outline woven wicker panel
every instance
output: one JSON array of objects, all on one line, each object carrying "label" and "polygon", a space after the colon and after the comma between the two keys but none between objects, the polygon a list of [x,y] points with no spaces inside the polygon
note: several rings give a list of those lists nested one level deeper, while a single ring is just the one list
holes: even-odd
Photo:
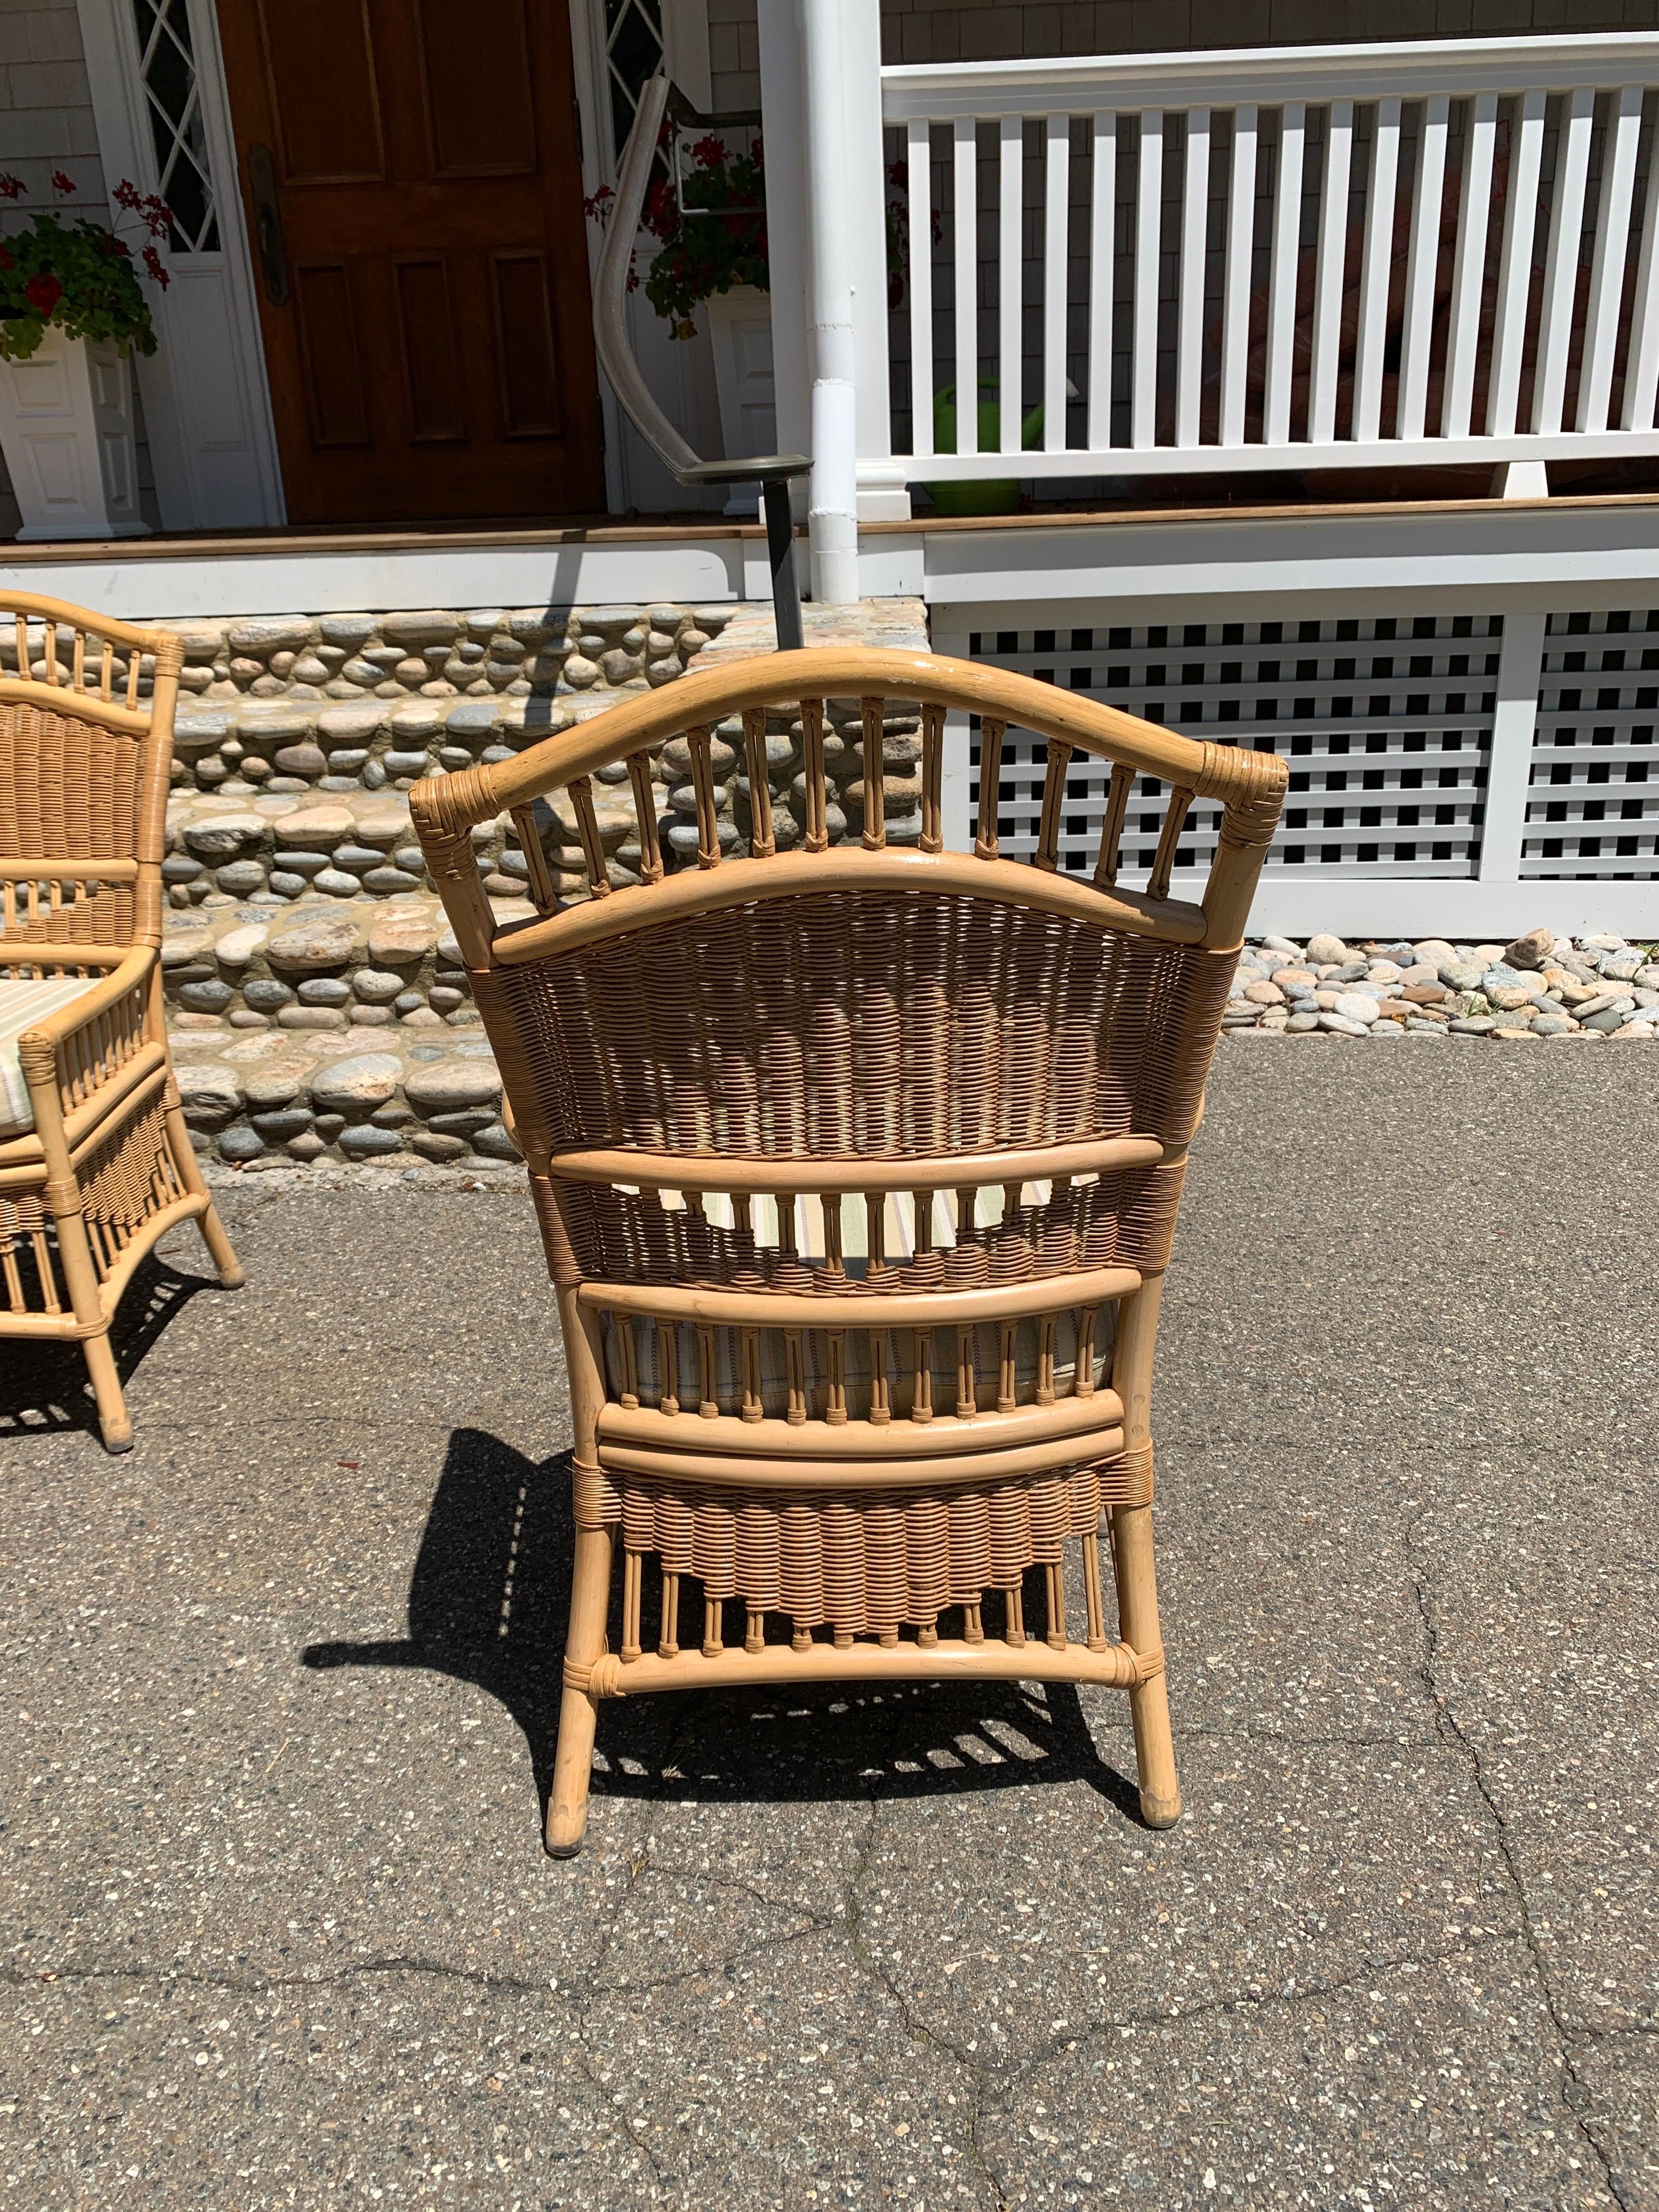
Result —
[{"label": "woven wicker panel", "polygon": [[900,890],[828,893],[735,905],[476,979],[516,1117],[531,1152],[584,1144],[731,1155],[888,1158],[1050,1143],[1095,1134],[1150,1133],[1183,1142],[1194,1128],[1231,964],[1202,952],[983,898]]},{"label": "woven wicker panel", "polygon": [[81,1169],[84,1218],[103,1273],[133,1235],[154,1214],[185,1194],[167,1139],[164,1104],[159,1095],[142,1114],[117,1130],[82,1159]]},{"label": "woven wicker panel", "polygon": [[136,848],[140,742],[132,736],[92,724],[77,717],[13,701],[0,703],[0,857],[94,860],[131,856]]},{"label": "woven wicker panel", "polygon": [[1093,1540],[1103,1505],[1140,1502],[1151,1477],[1108,1464],[1009,1483],[935,1493],[770,1492],[763,1487],[716,1491],[635,1481],[602,1482],[595,1496],[604,1519],[620,1525],[626,1550],[658,1556],[665,1573],[696,1577],[709,1600],[740,1599],[750,1610],[785,1614],[799,1627],[824,1626],[854,1635],[891,1633],[902,1626],[931,1627],[946,1607],[977,1604],[987,1589],[1014,1589],[1031,1565],[1059,1564],[1068,1540]]}]

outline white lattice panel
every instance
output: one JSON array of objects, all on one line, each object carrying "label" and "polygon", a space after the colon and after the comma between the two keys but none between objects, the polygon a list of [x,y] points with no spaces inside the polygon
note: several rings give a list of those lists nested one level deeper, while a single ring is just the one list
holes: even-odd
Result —
[{"label": "white lattice panel", "polygon": [[1643,879],[1659,876],[1659,611],[1552,615],[1547,628],[1521,870],[1527,878]]},{"label": "white lattice panel", "polygon": [[[1347,878],[1460,878],[1476,872],[1502,618],[1466,616],[1358,618],[970,633],[969,656],[1080,692],[1195,738],[1279,751],[1291,772],[1285,811],[1266,863],[1267,871]],[[1012,855],[1035,847],[1046,754],[1043,744],[1011,729],[1005,741],[997,811],[1000,840]],[[1077,873],[1092,870],[1106,799],[1107,767],[1079,758],[1072,764],[1060,851],[1061,867]],[[1151,870],[1163,814],[1160,786],[1147,780],[1133,799],[1123,838],[1123,880],[1133,881]],[[1175,863],[1178,870],[1207,867],[1214,851],[1219,810],[1200,802],[1194,809]],[[978,807],[978,739],[969,732],[970,805]]]}]

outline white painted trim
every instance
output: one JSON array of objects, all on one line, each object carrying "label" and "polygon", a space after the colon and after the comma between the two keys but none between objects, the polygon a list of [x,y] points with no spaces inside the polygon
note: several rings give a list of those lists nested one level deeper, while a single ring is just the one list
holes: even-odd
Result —
[{"label": "white painted trim", "polygon": [[1130,447],[896,457],[909,482],[973,481],[992,473],[1028,481],[1133,476],[1230,476],[1235,473],[1422,465],[1442,466],[1613,458],[1659,453],[1659,431],[1625,432],[1612,430],[1600,433],[1556,432],[1408,441],[1385,438],[1316,446],[1309,444]]},{"label": "white painted trim", "polygon": [[701,113],[712,112],[713,99],[707,0],[660,0],[665,64],[669,76]]},{"label": "white painted trim", "polygon": [[1028,117],[1091,112],[1102,106],[1127,110],[1349,100],[1560,88],[1587,83],[1613,86],[1644,80],[1659,70],[1659,33],[1626,33],[1385,42],[1291,48],[1254,47],[1198,52],[890,66],[882,70],[884,115],[888,122],[990,116],[1012,108]]},{"label": "white painted trim", "polygon": [[1507,614],[1501,643],[1480,842],[1480,879],[1483,885],[1518,881],[1530,781],[1547,616],[1543,611],[1529,610]]},{"label": "white painted trim", "polygon": [[[581,181],[584,198],[590,198],[605,184],[615,188],[616,179],[604,44],[603,0],[572,0],[568,13],[572,47],[573,75],[578,113]],[[623,513],[628,503],[623,441],[625,419],[603,374],[598,378],[605,439],[605,465],[607,507],[613,513]],[[604,236],[599,226],[584,217],[591,290],[595,283]]]},{"label": "white painted trim", "polygon": [[[169,256],[173,284],[151,300],[159,342],[156,356],[136,363],[163,525],[176,529],[276,526],[286,520],[252,268],[242,213],[217,24],[210,0],[186,0],[200,103],[221,240],[218,252]],[[131,10],[125,0],[76,0],[103,168],[111,187],[125,175],[149,193],[159,185]]]}]

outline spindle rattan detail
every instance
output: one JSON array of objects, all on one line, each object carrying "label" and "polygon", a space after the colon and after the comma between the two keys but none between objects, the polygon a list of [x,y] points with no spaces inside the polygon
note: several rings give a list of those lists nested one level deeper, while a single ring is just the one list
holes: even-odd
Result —
[{"label": "spindle rattan detail", "polygon": [[[1164,1826],[1179,1814],[1152,1554],[1151,1370],[1164,1268],[1229,980],[1286,773],[1275,757],[1193,742],[1030,680],[924,655],[817,650],[690,677],[502,763],[417,786],[410,804],[501,1069],[556,1285],[574,1394],[576,1555],[547,1845],[562,1854],[581,1842],[599,1699],[658,1689],[745,1683],[977,1676],[1110,1683],[1129,1692],[1146,1820]],[[1035,866],[1001,859],[990,805],[969,855],[944,851],[940,798],[946,714],[980,717],[982,790],[994,791],[1005,731],[1047,739],[1048,768]],[[544,799],[579,824],[591,894],[497,932],[471,854],[474,826]],[[1111,797],[1092,885],[1056,868],[1066,769],[1079,750],[1112,760]],[[823,702],[855,702],[862,750],[862,830],[830,844]],[[700,836],[684,860],[660,843],[645,756],[670,736],[685,738]],[[921,727],[920,842],[889,843],[883,751],[895,702]],[[625,763],[641,829],[639,883],[608,880],[588,779]],[[1165,826],[1146,893],[1116,886],[1122,819],[1138,778],[1168,787]],[[1200,906],[1167,892],[1187,809],[1196,797],[1222,801],[1220,848]],[[749,849],[721,853],[712,763],[718,732],[747,777]],[[793,789],[768,767],[769,714],[781,712],[799,748]],[[1109,1623],[1098,1547],[1109,1534],[1118,1607]],[[623,1553],[617,1635],[608,1643],[616,1549]]]},{"label": "spindle rattan detail", "polygon": [[106,1446],[121,1451],[133,1440],[108,1334],[118,1304],[142,1257],[179,1221],[197,1220],[225,1286],[244,1277],[201,1178],[168,1062],[159,968],[165,816],[181,641],[165,632],[138,629],[42,597],[9,595],[0,601],[0,981],[84,977],[87,988],[18,1040],[33,1127],[0,1141],[0,1335],[79,1340],[88,1367]]}]

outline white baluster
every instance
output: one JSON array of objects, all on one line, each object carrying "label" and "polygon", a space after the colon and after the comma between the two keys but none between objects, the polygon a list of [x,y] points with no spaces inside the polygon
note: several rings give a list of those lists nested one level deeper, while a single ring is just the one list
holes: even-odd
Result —
[{"label": "white baluster", "polygon": [[1243,445],[1244,430],[1257,138],[1257,108],[1252,104],[1236,109],[1228,213],[1228,237],[1224,304],[1220,442],[1223,447]]},{"label": "white baluster", "polygon": [[910,118],[907,127],[907,168],[911,360],[912,453],[921,457],[933,453],[933,375],[932,308],[933,222],[929,125],[925,118]]},{"label": "white baluster", "polygon": [[1580,432],[1601,432],[1607,428],[1626,258],[1638,146],[1640,134],[1643,87],[1634,85],[1620,88],[1612,103],[1607,147],[1605,150],[1576,424]]},{"label": "white baluster", "polygon": [[1160,111],[1149,111],[1141,114],[1137,193],[1131,422],[1131,443],[1136,449],[1149,449],[1156,443],[1156,413],[1160,238],[1164,117]]},{"label": "white baluster", "polygon": [[1425,101],[1405,296],[1401,381],[1395,434],[1402,440],[1420,441],[1424,434],[1443,193],[1449,98],[1435,94]]},{"label": "white baluster", "polygon": [[1659,163],[1650,161],[1641,246],[1635,285],[1620,427],[1627,430],[1648,430],[1653,427],[1659,381]]},{"label": "white baluster", "polygon": [[1045,174],[1043,356],[1044,451],[1065,451],[1066,441],[1066,317],[1070,134],[1069,118],[1052,115],[1048,120]]},{"label": "white baluster", "polygon": [[1353,437],[1357,442],[1373,443],[1379,435],[1383,360],[1387,340],[1387,315],[1398,177],[1401,100],[1389,96],[1377,101],[1370,175],[1368,185],[1355,383]]},{"label": "white baluster", "polygon": [[999,340],[1000,448],[1005,453],[1020,451],[1023,390],[1023,244],[1024,120],[1019,115],[1004,115],[1000,123],[999,230]]},{"label": "white baluster", "polygon": [[1565,97],[1565,128],[1559,133],[1555,177],[1534,392],[1532,428],[1535,433],[1552,434],[1561,428],[1595,105],[1594,88],[1579,86]]},{"label": "white baluster", "polygon": [[1507,437],[1515,432],[1531,270],[1532,250],[1540,169],[1546,94],[1540,89],[1524,93],[1516,102],[1513,124],[1486,430],[1488,435]]},{"label": "white baluster", "polygon": [[1304,103],[1287,101],[1282,112],[1279,169],[1275,200],[1267,329],[1264,441],[1271,446],[1288,443],[1290,404],[1294,368],[1295,325],[1305,127]]},{"label": "white baluster", "polygon": [[1179,289],[1177,352],[1176,445],[1191,448],[1200,443],[1200,404],[1211,141],[1209,109],[1195,108],[1188,112]]},{"label": "white baluster", "polygon": [[1478,351],[1491,196],[1498,94],[1482,92],[1472,102],[1460,185],[1461,198],[1441,431],[1446,438],[1464,438],[1469,434],[1475,368]]},{"label": "white baluster", "polygon": [[1103,110],[1092,117],[1092,159],[1089,297],[1089,357],[1087,444],[1091,451],[1103,451],[1111,445],[1111,406],[1115,220],[1117,150],[1115,112]]},{"label": "white baluster", "polygon": [[976,127],[975,118],[957,117],[953,123],[956,399],[957,453],[971,456],[978,453],[977,215]]},{"label": "white baluster", "polygon": [[1334,99],[1329,108],[1319,238],[1309,437],[1317,446],[1334,442],[1340,358],[1352,143],[1352,101]]}]

